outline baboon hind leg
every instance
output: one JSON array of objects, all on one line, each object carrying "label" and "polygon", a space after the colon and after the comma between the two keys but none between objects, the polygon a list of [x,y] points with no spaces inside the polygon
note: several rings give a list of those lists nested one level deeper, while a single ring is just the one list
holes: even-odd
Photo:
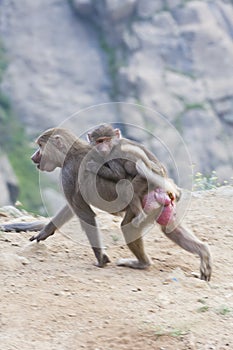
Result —
[{"label": "baboon hind leg", "polygon": [[131,222],[134,216],[134,215],[129,207],[126,212],[125,216],[121,224],[121,228],[127,245],[130,250],[135,256],[138,259],[131,259],[123,258],[118,260],[117,265],[120,266],[124,266],[136,269],[144,269],[148,268],[151,264],[151,262],[145,251],[144,246],[143,239],[141,235],[141,231],[139,228],[135,228],[132,224]]},{"label": "baboon hind leg", "polygon": [[191,253],[199,255],[201,261],[200,264],[200,278],[206,281],[210,281],[212,270],[212,261],[210,251],[208,245],[199,240],[191,231],[187,229],[180,225],[169,231],[169,227],[163,226],[162,230],[166,236],[181,247],[187,251],[191,252]]}]

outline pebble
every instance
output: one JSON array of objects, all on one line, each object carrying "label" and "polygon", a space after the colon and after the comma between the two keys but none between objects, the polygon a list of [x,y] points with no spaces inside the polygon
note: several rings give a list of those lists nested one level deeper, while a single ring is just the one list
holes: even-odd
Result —
[{"label": "pebble", "polygon": [[11,254],[5,253],[1,253],[0,256],[0,266],[2,270],[6,269],[7,270],[13,270],[18,269],[22,267],[22,264],[25,265],[29,264],[30,262],[27,258],[10,253]]},{"label": "pebble", "polygon": [[30,260],[22,256],[19,256],[20,262],[21,260],[22,265],[26,265],[30,264]]},{"label": "pebble", "polygon": [[103,282],[102,281],[98,279],[95,279],[92,281],[99,284]]}]

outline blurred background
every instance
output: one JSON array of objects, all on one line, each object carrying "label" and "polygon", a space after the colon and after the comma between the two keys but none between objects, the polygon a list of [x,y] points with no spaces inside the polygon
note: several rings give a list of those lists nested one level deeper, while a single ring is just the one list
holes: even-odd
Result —
[{"label": "blurred background", "polygon": [[[81,136],[93,126],[103,122],[114,122],[122,128],[123,135],[143,143],[153,151],[167,167],[171,175],[177,180],[177,167],[179,168],[178,181],[180,186],[186,186],[185,177],[190,176],[192,170],[200,173],[198,179],[206,187],[213,183],[217,185],[232,181],[233,165],[233,1],[227,0],[194,1],[178,0],[0,0],[0,205],[12,204],[19,199],[26,209],[37,212],[41,211],[41,200],[38,182],[38,172],[30,161],[34,139],[44,130],[62,123]],[[56,192],[52,177],[39,179],[51,202],[56,202]],[[184,150],[183,139],[189,151]],[[190,174],[185,175],[188,166]]]}]

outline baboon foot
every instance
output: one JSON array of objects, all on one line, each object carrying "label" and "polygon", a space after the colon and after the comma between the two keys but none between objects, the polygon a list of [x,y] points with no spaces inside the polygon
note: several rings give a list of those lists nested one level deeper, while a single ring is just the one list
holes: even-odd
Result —
[{"label": "baboon foot", "polygon": [[200,270],[200,278],[203,280],[208,281],[206,282],[210,281],[211,276],[212,272],[212,264],[211,257],[208,251],[206,251],[206,253],[202,255],[201,259]]},{"label": "baboon foot", "polygon": [[144,262],[137,260],[130,259],[126,258],[122,258],[117,261],[117,266],[130,267],[130,268],[139,269],[148,269],[151,264],[151,262],[150,261],[146,262]]}]

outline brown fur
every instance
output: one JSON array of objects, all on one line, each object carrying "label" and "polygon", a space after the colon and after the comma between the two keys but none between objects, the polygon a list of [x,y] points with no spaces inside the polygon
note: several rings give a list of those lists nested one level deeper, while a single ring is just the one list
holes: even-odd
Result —
[{"label": "brown fur", "polygon": [[[116,191],[115,182],[102,178],[98,174],[94,176],[89,172],[81,169],[82,161],[90,150],[90,146],[84,143],[79,140],[67,130],[54,128],[45,132],[38,138],[38,142],[40,149],[33,155],[32,159],[38,166],[42,170],[51,169],[55,166],[61,167],[63,189],[69,205],[63,208],[45,227],[38,235],[32,237],[31,240],[43,240],[55,232],[56,228],[60,227],[72,217],[72,211],[78,216],[85,231],[98,261],[98,266],[104,266],[109,260],[102,247],[100,236],[95,219],[95,214],[91,209],[90,204],[98,206],[98,198],[91,198],[92,190],[87,196],[88,201],[84,200],[80,190],[80,182],[76,180],[81,174],[82,186],[87,189],[96,177],[96,182],[100,196],[107,201],[114,201],[116,198]],[[142,269],[150,266],[150,260],[145,252],[142,237],[142,232],[146,225],[151,222],[152,218],[151,216],[137,228],[132,225],[132,221],[134,215],[130,207],[124,208],[125,214],[121,226],[127,245],[135,256],[137,260],[127,259],[121,259],[117,265]],[[212,269],[211,262],[211,258],[208,246],[195,237],[192,233],[179,224],[173,223],[173,227],[161,227],[166,236],[184,249],[194,254],[198,254],[201,261],[200,270],[202,279],[209,281]],[[53,146],[53,152],[48,149],[46,154],[46,145],[51,142]],[[146,151],[146,154],[150,154],[149,160],[158,161],[151,153]],[[46,161],[42,162],[44,154]],[[56,150],[56,155],[53,154]]]}]

